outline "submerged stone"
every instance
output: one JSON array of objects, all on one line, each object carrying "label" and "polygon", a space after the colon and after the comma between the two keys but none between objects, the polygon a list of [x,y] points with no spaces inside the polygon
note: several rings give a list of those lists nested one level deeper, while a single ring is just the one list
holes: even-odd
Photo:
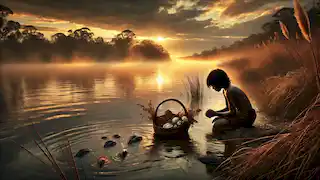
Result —
[{"label": "submerged stone", "polygon": [[91,152],[91,150],[87,148],[83,149],[80,149],[75,156],[75,157],[80,158],[84,157],[86,155],[90,152]]},{"label": "submerged stone", "polygon": [[128,142],[129,146],[131,144],[137,143],[141,141],[142,141],[143,138],[140,136],[132,135],[134,136],[131,136]]},{"label": "submerged stone", "polygon": [[209,155],[201,156],[197,159],[204,164],[208,165],[212,165],[216,166],[220,165],[223,161],[223,159],[218,157],[218,156],[215,155],[210,153],[206,153]]},{"label": "submerged stone", "polygon": [[120,135],[116,134],[112,136],[114,137],[112,138],[116,138],[117,139],[121,137]]},{"label": "submerged stone", "polygon": [[173,148],[171,147],[167,147],[166,150],[168,152],[172,152],[173,150]]},{"label": "submerged stone", "polygon": [[100,138],[104,140],[108,139],[106,136],[104,136],[102,137]]},{"label": "submerged stone", "polygon": [[107,141],[104,145],[104,148],[107,148],[112,147],[116,145],[116,142],[109,140],[111,141]]}]

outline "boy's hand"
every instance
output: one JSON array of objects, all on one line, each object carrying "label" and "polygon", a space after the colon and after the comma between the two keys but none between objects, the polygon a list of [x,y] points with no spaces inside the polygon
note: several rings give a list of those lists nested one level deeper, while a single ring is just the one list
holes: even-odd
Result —
[{"label": "boy's hand", "polygon": [[210,109],[208,111],[207,109],[206,116],[206,117],[211,118],[215,116],[216,116],[216,112]]}]

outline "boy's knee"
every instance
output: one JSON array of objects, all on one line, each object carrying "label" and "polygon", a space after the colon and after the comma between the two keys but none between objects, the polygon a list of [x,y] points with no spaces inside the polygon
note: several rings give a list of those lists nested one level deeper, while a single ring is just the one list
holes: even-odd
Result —
[{"label": "boy's knee", "polygon": [[225,119],[221,118],[217,120],[213,123],[213,127],[212,130],[215,131],[222,131],[228,128],[229,124],[229,121]]},{"label": "boy's knee", "polygon": [[218,127],[225,126],[229,124],[229,121],[228,120],[223,118],[220,118],[216,120],[213,124],[214,127]]}]

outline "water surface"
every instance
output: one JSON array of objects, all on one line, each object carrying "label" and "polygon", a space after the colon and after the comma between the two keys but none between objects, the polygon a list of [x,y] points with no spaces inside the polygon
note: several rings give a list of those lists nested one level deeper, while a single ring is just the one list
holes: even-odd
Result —
[{"label": "water surface", "polygon": [[[37,139],[30,125],[34,124],[55,158],[70,179],[75,179],[69,166],[70,156],[65,149],[66,139],[70,141],[73,154],[83,148],[91,148],[93,152],[81,159],[76,159],[80,174],[83,179],[167,179],[211,179],[204,165],[197,161],[197,156],[203,154],[208,150],[223,153],[226,148],[224,144],[219,142],[209,145],[204,135],[211,132],[211,122],[201,113],[196,119],[200,122],[190,129],[190,141],[162,141],[154,138],[152,124],[147,118],[140,117],[141,110],[137,104],[146,104],[151,100],[154,105],[168,98],[177,98],[187,105],[188,103],[183,82],[185,76],[198,74],[204,82],[206,76],[215,66],[211,63],[200,63],[173,62],[175,63],[152,64],[127,63],[119,64],[89,64],[67,65],[2,65],[1,70],[1,79],[0,86],[5,105],[2,109],[0,121],[1,125],[0,136],[0,179],[60,179],[57,175],[51,170],[10,140],[14,140],[28,149],[42,159],[46,158],[32,140]],[[222,95],[204,87],[204,100],[201,109],[213,108],[218,109],[224,107],[224,100]],[[102,168],[97,167],[96,162],[97,156],[106,155],[111,159],[125,147],[129,152],[127,159],[121,163],[114,158],[112,163]],[[100,138],[106,135],[110,140],[114,134],[120,134],[121,138],[116,140],[118,146],[105,150],[102,145],[107,141]],[[133,146],[127,146],[128,139],[133,133],[143,136],[143,141]],[[177,111],[181,108],[175,104],[165,105]]]}]

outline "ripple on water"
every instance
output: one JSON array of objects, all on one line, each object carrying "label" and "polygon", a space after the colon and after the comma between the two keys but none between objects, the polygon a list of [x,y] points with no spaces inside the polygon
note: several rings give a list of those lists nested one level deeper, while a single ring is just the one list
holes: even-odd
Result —
[{"label": "ripple on water", "polygon": [[[83,148],[89,148],[93,151],[88,155],[81,159],[76,159],[77,166],[81,169],[85,169],[87,176],[95,176],[96,178],[115,177],[121,179],[130,179],[130,177],[134,177],[141,173],[145,175],[149,174],[151,178],[156,174],[177,171],[176,173],[186,174],[183,172],[190,167],[189,155],[196,148],[192,146],[192,141],[187,142],[169,141],[162,141],[154,138],[152,124],[148,123],[140,124],[128,124],[124,126],[121,121],[115,120],[108,120],[85,125],[78,126],[55,133],[50,133],[43,137],[44,141],[58,161],[66,169],[71,156],[66,153],[66,137],[70,141],[73,154],[76,154],[77,151]],[[111,159],[112,163],[107,165],[103,168],[99,168],[97,164],[97,158],[103,154]],[[129,146],[127,144],[129,137],[134,134],[142,135],[143,139],[142,142]],[[109,140],[111,139],[118,143],[116,146],[111,148],[103,148],[103,144],[108,140],[101,140],[101,136],[107,136]],[[123,162],[116,158],[116,154],[122,151],[124,147],[130,152]],[[111,137],[115,134],[120,134],[122,138],[116,139]],[[34,146],[33,153],[38,151],[37,155],[42,153]],[[174,150],[169,153],[167,150],[168,146]],[[180,156],[182,154],[187,154],[187,155]]]}]

